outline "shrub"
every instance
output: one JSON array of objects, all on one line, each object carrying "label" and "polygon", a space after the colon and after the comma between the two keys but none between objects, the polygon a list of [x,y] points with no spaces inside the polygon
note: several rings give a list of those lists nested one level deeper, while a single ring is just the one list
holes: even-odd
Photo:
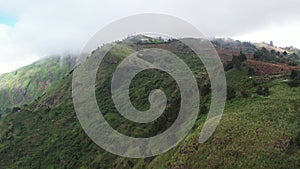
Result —
[{"label": "shrub", "polygon": [[227,90],[227,99],[230,100],[231,100],[236,97],[236,92],[232,87],[228,87]]},{"label": "shrub", "polygon": [[255,70],[253,68],[249,68],[248,71],[248,75],[251,76],[255,75]]},{"label": "shrub", "polygon": [[12,113],[15,113],[21,110],[21,108],[17,107],[15,107],[12,109]]},{"label": "shrub", "polygon": [[296,70],[292,70],[290,77],[292,79],[300,79],[300,71]]},{"label": "shrub", "polygon": [[296,145],[299,147],[300,147],[300,132],[299,132],[295,140]]},{"label": "shrub", "polygon": [[257,90],[256,91],[256,92],[258,95],[267,96],[271,93],[269,93],[269,88],[267,87],[258,86]]},{"label": "shrub", "polygon": [[298,87],[300,84],[300,80],[296,79],[295,80],[289,81],[287,84],[291,87]]},{"label": "shrub", "polygon": [[207,114],[209,110],[206,105],[201,105],[200,110],[200,114]]},{"label": "shrub", "polygon": [[233,67],[233,66],[232,62],[230,62],[226,64],[224,68],[225,71],[228,71],[232,69]]},{"label": "shrub", "polygon": [[248,98],[249,97],[249,93],[246,91],[241,91],[241,96],[244,98]]},{"label": "shrub", "polygon": [[239,70],[240,70],[243,62],[247,60],[247,58],[245,54],[241,52],[240,51],[240,55],[236,56],[233,56],[232,61],[233,67],[234,67]]},{"label": "shrub", "polygon": [[289,61],[288,64],[290,66],[297,66],[297,63],[294,61]]},{"label": "shrub", "polygon": [[6,108],[4,112],[7,113],[7,114],[12,112],[12,109],[10,108]]},{"label": "shrub", "polygon": [[211,88],[210,84],[204,84],[203,87],[200,88],[200,92],[201,96],[205,96],[210,94],[211,90]]}]

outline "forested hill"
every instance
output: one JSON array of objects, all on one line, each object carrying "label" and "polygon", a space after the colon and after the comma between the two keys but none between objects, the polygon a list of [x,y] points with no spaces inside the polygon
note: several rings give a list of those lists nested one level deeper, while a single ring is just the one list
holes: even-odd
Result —
[{"label": "forested hill", "polygon": [[[165,72],[153,69],[143,71],[136,75],[130,85],[129,95],[132,103],[139,111],[148,110],[150,106],[148,98],[151,91],[155,89],[161,89],[166,95],[168,101],[164,113],[158,118],[148,124],[141,124],[130,121],[118,113],[111,97],[110,89],[112,75],[118,64],[127,56],[137,49],[156,48],[167,49],[174,53],[188,65],[196,80],[201,95],[199,111],[195,125],[184,140],[167,152],[153,157],[142,159],[136,159],[120,157],[103,150],[90,139],[83,130],[76,116],[72,100],[72,78],[73,72],[67,73],[70,67],[66,67],[65,72],[57,76],[62,78],[53,84],[40,96],[18,111],[10,113],[0,121],[0,168],[58,168],[105,169],[109,168],[122,169],[132,168],[137,169],[179,169],[220,168],[300,168],[300,72],[296,70],[297,66],[288,65],[285,61],[291,61],[284,56],[271,55],[271,50],[258,48],[248,43],[231,49],[227,46],[214,44],[226,54],[231,53],[231,60],[224,61],[227,84],[227,98],[225,110],[221,120],[213,136],[206,142],[202,144],[198,143],[199,134],[206,118],[210,105],[211,94],[209,79],[205,68],[201,62],[191,50],[177,40],[167,41],[154,40],[132,43],[121,42],[109,52],[100,65],[97,75],[95,87],[95,93],[99,107],[105,119],[115,130],[126,135],[134,137],[150,137],[163,132],[172,125],[178,114],[181,98],[176,81]],[[48,77],[48,70],[44,67],[33,74],[28,74],[29,77],[40,73]],[[90,57],[98,56],[101,48],[95,50]],[[137,55],[141,58],[151,60],[151,56]],[[9,76],[18,76],[19,72],[11,74]],[[269,72],[264,70],[269,68],[273,69]],[[281,71],[281,66],[288,68]],[[254,54],[261,57],[254,58]],[[55,61],[55,68],[59,67]],[[259,71],[262,66],[263,72]]]},{"label": "forested hill", "polygon": [[74,66],[76,61],[76,57],[72,56],[52,56],[43,58],[32,64],[21,68],[12,72],[0,75],[0,114],[4,115],[14,111],[18,111],[19,107],[29,103],[41,95],[53,84],[58,82],[72,70]]}]

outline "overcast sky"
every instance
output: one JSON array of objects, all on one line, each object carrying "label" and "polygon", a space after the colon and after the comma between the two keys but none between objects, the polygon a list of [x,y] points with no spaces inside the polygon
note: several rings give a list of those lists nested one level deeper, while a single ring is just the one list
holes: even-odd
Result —
[{"label": "overcast sky", "polygon": [[183,19],[194,25],[207,36],[212,37],[218,36],[225,37],[232,37],[240,40],[256,42],[268,42],[273,40],[276,46],[295,46],[300,48],[300,0],[251,0],[247,1],[237,0],[130,0],[87,0],[83,1],[75,0],[53,0],[49,1],[31,0],[0,0],[0,73],[11,71],[19,67],[30,63],[44,56],[56,54],[78,53],[81,48],[94,33],[106,25],[118,19],[135,14],[144,13],[160,13],[172,15]]}]

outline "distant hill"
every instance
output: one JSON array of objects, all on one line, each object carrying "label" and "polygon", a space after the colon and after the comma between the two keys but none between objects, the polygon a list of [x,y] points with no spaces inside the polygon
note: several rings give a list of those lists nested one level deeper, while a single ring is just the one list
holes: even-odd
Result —
[{"label": "distant hill", "polygon": [[249,42],[242,42],[237,40],[221,38],[218,38],[210,40],[215,47],[220,57],[223,61],[231,61],[234,54],[236,56],[240,54],[240,51],[244,51],[243,52],[247,57],[248,59],[252,59],[253,57],[254,52],[258,50],[256,46],[253,44]]},{"label": "distant hill", "polygon": [[273,50],[277,51],[275,52],[280,52],[280,53],[282,56],[285,51],[286,53],[285,57],[295,60],[299,61],[300,59],[300,49],[290,46],[291,47],[281,47],[275,46],[272,44],[264,43],[265,42],[261,43],[254,43],[255,46],[259,48],[265,48],[270,51]]},{"label": "distant hill", "polygon": [[238,40],[234,40],[229,38],[217,38],[211,40],[215,47],[220,57],[226,66],[226,63],[230,63],[233,57],[233,56],[237,56],[242,52],[245,54],[248,60],[247,62],[248,66],[252,68],[253,73],[256,75],[271,75],[291,73],[291,71],[295,69],[298,70],[300,69],[300,50],[296,48],[292,47],[288,47],[284,48],[282,47],[277,47],[273,45],[265,43],[258,43],[242,42]]},{"label": "distant hill", "polygon": [[281,53],[285,51],[290,52],[288,51],[283,48],[275,46],[270,44],[264,43],[255,43],[253,44],[259,48],[265,47],[266,48],[269,50],[273,50],[272,49],[277,51],[281,52]]},{"label": "distant hill", "polygon": [[63,57],[57,56],[52,56],[50,57],[46,57],[28,66],[26,66],[12,72],[0,75],[0,114],[4,115],[13,111],[18,111],[18,106],[22,106],[29,103],[41,95],[52,85],[58,82],[72,70],[74,66],[76,61],[74,56],[67,56]]}]

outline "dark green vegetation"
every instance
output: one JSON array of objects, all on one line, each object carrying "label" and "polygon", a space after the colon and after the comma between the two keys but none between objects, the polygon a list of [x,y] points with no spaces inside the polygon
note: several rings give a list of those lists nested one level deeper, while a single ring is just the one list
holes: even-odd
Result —
[{"label": "dark green vegetation", "polygon": [[300,84],[300,71],[298,70],[293,70],[291,73],[290,77],[291,81],[288,82],[288,85],[291,87],[298,87]]},{"label": "dark green vegetation", "polygon": [[242,42],[238,40],[228,39],[219,38],[217,39],[212,40],[212,41],[213,44],[224,49],[231,49],[229,50],[237,49],[242,50],[246,53],[253,53],[257,50],[256,46],[249,42]]},{"label": "dark green vegetation", "polygon": [[254,59],[257,60],[269,62],[276,63],[285,63],[292,66],[297,66],[295,65],[299,64],[299,56],[295,53],[289,54],[285,51],[281,53],[279,52],[277,52],[273,49],[269,51],[264,47],[262,47],[262,48],[256,51],[253,56]]},{"label": "dark green vegetation", "polygon": [[245,62],[247,59],[246,55],[241,51],[239,55],[238,56],[234,56],[233,54],[232,61],[225,65],[225,71],[227,71],[233,68],[238,69],[236,70],[241,70],[242,67],[245,66]]},{"label": "dark green vegetation", "polygon": [[[196,77],[201,93],[201,108],[195,125],[188,136],[175,148],[164,154],[155,157],[143,159],[132,159],[119,157],[107,152],[100,148],[90,140],[81,128],[73,108],[71,93],[72,74],[68,75],[48,90],[40,97],[20,110],[10,114],[0,121],[0,168],[137,168],[164,168],[185,168],[189,169],[210,168],[300,168],[300,88],[287,85],[283,80],[290,75],[285,75],[272,79],[265,77],[253,76],[249,78],[249,68],[241,58],[242,64],[238,67],[233,67],[226,72],[228,87],[228,99],[224,114],[216,131],[210,139],[203,144],[198,144],[198,136],[207,114],[210,98],[210,88],[208,78],[205,69],[200,62],[190,50],[176,40],[168,43],[159,43],[155,47],[168,48],[188,64]],[[108,54],[101,65],[97,76],[96,87],[96,94],[99,106],[108,122],[117,130],[128,135],[139,137],[151,136],[164,131],[173,121],[179,108],[180,98],[176,83],[168,74],[157,70],[149,70],[142,72],[135,77],[131,84],[130,97],[134,106],[141,110],[147,110],[150,106],[147,100],[150,90],[158,88],[164,90],[168,99],[168,107],[162,116],[150,124],[142,125],[130,122],[119,115],[113,105],[110,95],[110,84],[111,74],[122,59],[136,49],[154,47],[145,44],[136,45],[124,43],[127,47],[117,46]],[[298,77],[298,73],[294,71],[292,78]],[[97,50],[92,54],[97,56]]]},{"label": "dark green vegetation", "polygon": [[6,114],[12,112],[18,111],[18,107],[25,106],[42,94],[53,84],[59,81],[72,69],[75,64],[75,57],[69,56],[61,57],[50,57],[44,58],[28,66],[19,69],[10,73],[7,73],[0,76],[0,114]]}]

